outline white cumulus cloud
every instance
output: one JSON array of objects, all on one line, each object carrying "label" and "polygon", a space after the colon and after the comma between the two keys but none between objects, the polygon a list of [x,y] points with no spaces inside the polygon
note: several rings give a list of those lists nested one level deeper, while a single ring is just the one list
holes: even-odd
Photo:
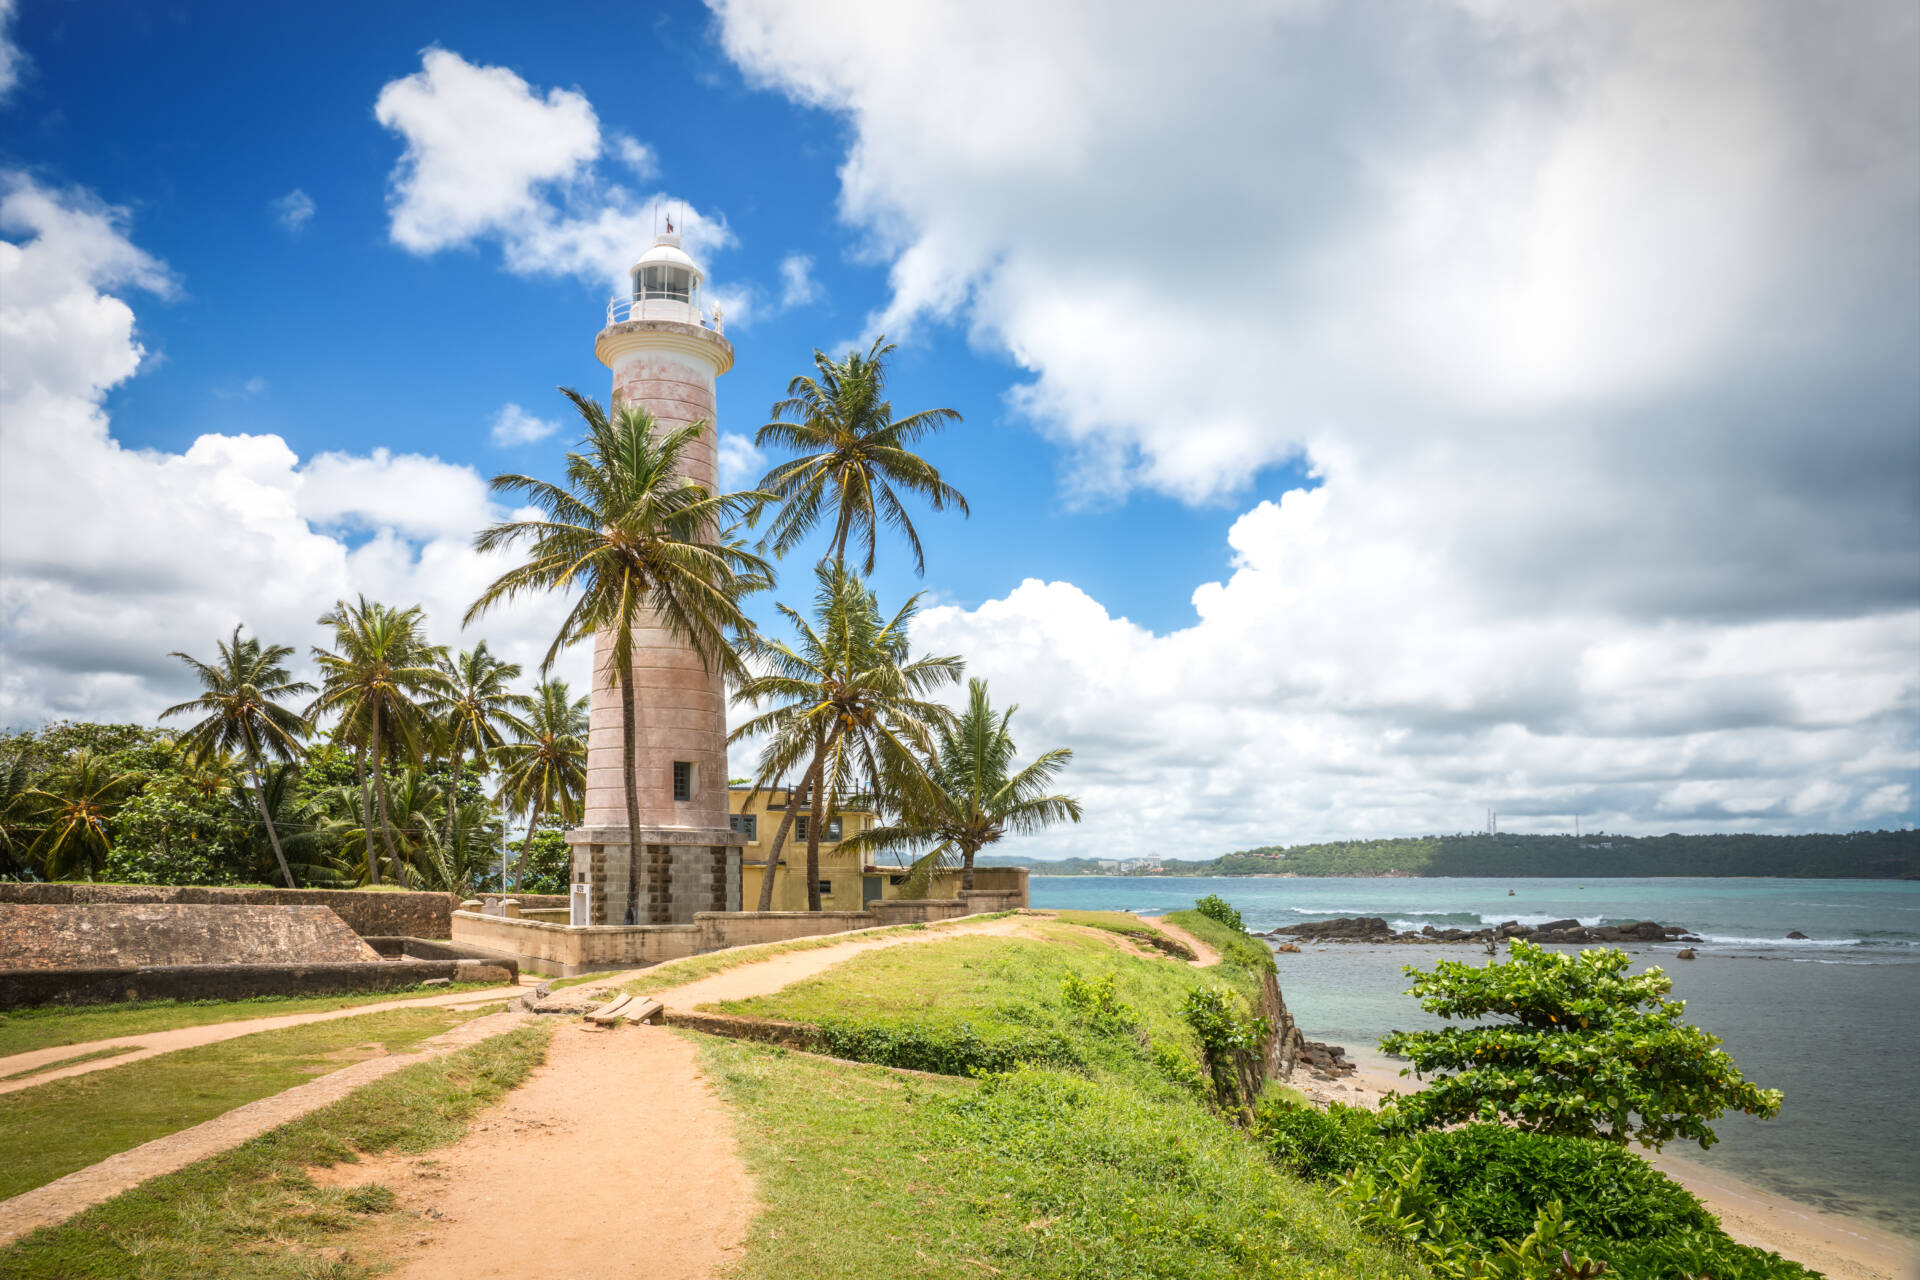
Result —
[{"label": "white cumulus cloud", "polygon": [[809,255],[794,253],[784,258],[780,264],[780,273],[782,280],[781,307],[788,308],[805,305],[820,297],[820,286],[812,275],[813,259]]},{"label": "white cumulus cloud", "polygon": [[[0,378],[0,724],[28,724],[49,716],[146,719],[190,690],[171,649],[203,654],[238,621],[272,641],[306,647],[323,639],[314,619],[337,598],[361,592],[388,601],[425,604],[436,641],[470,645],[480,633],[530,669],[544,652],[554,620],[553,609],[530,601],[461,631],[461,613],[504,563],[471,550],[474,530],[503,516],[473,468],[380,449],[367,456],[328,452],[303,461],[275,434],[202,434],[185,452],[128,449],[115,440],[102,404],[108,391],[136,374],[144,358],[133,311],[118,291],[166,295],[174,289],[167,269],[127,238],[124,215],[81,192],[52,190],[14,173],[0,183]],[[562,674],[585,681],[585,656],[570,654]]]},{"label": "white cumulus cloud", "polygon": [[299,233],[313,217],[316,211],[315,201],[303,190],[296,188],[270,203],[270,208],[275,220],[283,229],[291,234]]},{"label": "white cumulus cloud", "polygon": [[1385,8],[1251,2],[1167,12],[1143,0],[1032,6],[1001,0],[896,5],[840,0],[801,11],[772,0],[712,0],[724,48],[753,81],[846,122],[840,210],[890,270],[891,297],[867,324],[897,337],[948,324],[1027,371],[1010,403],[1066,452],[1065,490],[1078,501],[1119,502],[1141,489],[1219,508],[1275,463],[1302,462],[1317,486],[1247,510],[1233,528],[1234,576],[1195,589],[1193,624],[1162,635],[1115,616],[1073,584],[1029,582],[976,608],[932,611],[925,643],[965,653],[1021,711],[1028,746],[1070,745],[1096,817],[1035,847],[1214,850],[1254,841],[1463,827],[1492,803],[1517,824],[1787,828],[1897,819],[1920,766],[1920,401],[1911,360],[1920,340],[1920,14],[1895,0],[1815,12],[1782,0],[1389,3]]},{"label": "white cumulus cloud", "polygon": [[513,447],[539,442],[559,429],[559,422],[535,417],[516,403],[506,403],[495,416],[490,431],[491,442],[498,447]]},{"label": "white cumulus cloud", "polygon": [[723,489],[739,489],[757,482],[766,469],[766,457],[753,443],[751,437],[741,433],[721,432],[718,437],[718,468],[719,482]]}]

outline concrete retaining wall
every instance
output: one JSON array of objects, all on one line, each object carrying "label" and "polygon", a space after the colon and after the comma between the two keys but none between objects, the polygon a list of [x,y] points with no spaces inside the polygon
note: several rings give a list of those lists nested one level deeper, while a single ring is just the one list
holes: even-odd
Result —
[{"label": "concrete retaining wall", "polygon": [[812,912],[719,912],[695,914],[693,924],[579,927],[533,919],[492,916],[473,911],[456,911],[451,919],[455,943],[520,957],[524,968],[541,974],[571,976],[601,970],[650,966],[668,960],[725,949],[909,923],[928,923],[1009,908],[1010,893],[977,891],[955,900],[879,900],[864,911]]},{"label": "concrete retaining wall", "polygon": [[429,979],[444,978],[459,982],[511,982],[517,980],[519,966],[509,957],[493,959],[410,960],[328,964],[231,964],[44,970],[0,970],[0,1010],[37,1005],[110,1003],[122,1001],[236,999],[267,995],[309,995],[406,989]]},{"label": "concrete retaining wall", "polygon": [[375,961],[378,956],[333,912],[317,905],[275,907],[162,903],[0,904],[0,964],[10,969],[113,969],[204,964],[339,963]]},{"label": "concrete retaining wall", "polygon": [[185,905],[322,906],[331,909],[357,934],[448,939],[451,935],[450,917],[458,902],[451,894],[401,891],[251,889],[219,887],[70,883],[6,883],[0,883],[0,904],[47,905],[74,904],[181,904]]}]

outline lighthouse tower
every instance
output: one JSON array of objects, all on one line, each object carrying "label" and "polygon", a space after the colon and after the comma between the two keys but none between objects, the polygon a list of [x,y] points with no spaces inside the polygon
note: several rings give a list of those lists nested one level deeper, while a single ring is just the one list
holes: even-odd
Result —
[{"label": "lighthouse tower", "polygon": [[[691,923],[696,912],[740,909],[740,843],[729,827],[726,751],[726,694],[723,675],[703,662],[698,651],[644,610],[635,620],[633,667],[637,735],[635,769],[641,830],[628,832],[620,690],[609,669],[611,636],[596,635],[584,823],[572,831],[572,923],[599,925]],[[702,270],[687,253],[671,222],[630,270],[628,293],[612,299],[594,353],[611,370],[613,401],[644,406],[664,429],[703,421],[701,437],[684,455],[684,474],[713,492],[718,490],[715,381],[733,365],[733,348],[722,332],[718,307],[709,315],[701,303]]]}]

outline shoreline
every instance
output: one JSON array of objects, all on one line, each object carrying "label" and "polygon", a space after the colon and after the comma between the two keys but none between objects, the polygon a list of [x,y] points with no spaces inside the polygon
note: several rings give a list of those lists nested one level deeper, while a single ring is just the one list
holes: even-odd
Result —
[{"label": "shoreline", "polygon": [[[1838,1280],[1920,1280],[1920,1241],[1903,1237],[1858,1218],[1825,1211],[1744,1180],[1735,1175],[1680,1156],[1635,1149],[1655,1167],[1684,1186],[1718,1216],[1728,1234],[1741,1243],[1771,1250]],[[1346,1049],[1346,1056],[1356,1064],[1356,1073],[1333,1081],[1300,1071],[1289,1084],[1317,1103],[1337,1102],[1376,1108],[1387,1092],[1407,1092],[1412,1081],[1401,1079],[1392,1061],[1372,1051]]]}]

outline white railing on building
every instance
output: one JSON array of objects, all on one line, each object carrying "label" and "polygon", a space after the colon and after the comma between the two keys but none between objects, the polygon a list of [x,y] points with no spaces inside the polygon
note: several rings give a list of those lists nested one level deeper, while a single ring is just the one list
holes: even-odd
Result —
[{"label": "white railing on building", "polygon": [[684,298],[671,296],[617,296],[609,301],[606,310],[606,325],[610,326],[628,321],[665,320],[694,324],[720,332],[723,326],[717,309],[710,318],[694,303]]}]

